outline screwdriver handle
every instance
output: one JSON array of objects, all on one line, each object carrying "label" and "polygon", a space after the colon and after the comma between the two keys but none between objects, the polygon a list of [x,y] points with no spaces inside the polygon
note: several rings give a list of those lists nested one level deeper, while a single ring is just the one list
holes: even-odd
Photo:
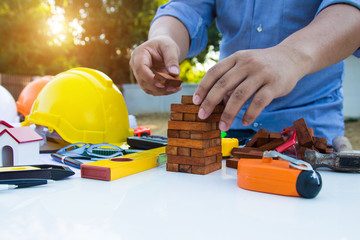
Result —
[{"label": "screwdriver handle", "polygon": [[314,150],[306,149],[304,157],[304,161],[310,163],[314,169],[321,167],[327,167],[335,171],[348,172],[360,172],[360,153],[342,152],[337,153],[325,154],[319,153]]}]

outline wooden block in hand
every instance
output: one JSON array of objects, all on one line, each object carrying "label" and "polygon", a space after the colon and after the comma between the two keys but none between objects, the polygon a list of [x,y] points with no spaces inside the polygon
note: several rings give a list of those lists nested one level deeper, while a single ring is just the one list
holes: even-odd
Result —
[{"label": "wooden block in hand", "polygon": [[[221,113],[212,113],[209,117],[205,119],[201,119],[198,117],[198,113],[184,113],[176,112],[179,114],[184,114],[180,117],[183,118],[178,120],[180,120],[192,122],[215,122],[217,125],[220,120],[221,118]],[[171,120],[177,120],[172,118],[171,118]]]},{"label": "wooden block in hand", "polygon": [[[175,112],[190,113],[198,113],[200,108],[200,105],[194,105],[182,104],[175,103],[171,104],[171,112]],[[224,105],[216,105],[212,113],[222,113],[224,109]]]},{"label": "wooden block in hand", "polygon": [[194,105],[193,102],[193,95],[182,95],[181,98],[181,103],[184,104],[190,105]]},{"label": "wooden block in hand", "polygon": [[221,131],[219,130],[213,130],[211,131],[190,131],[190,138],[192,139],[196,139],[200,140],[209,139],[217,138],[221,137]]},{"label": "wooden block in hand", "polygon": [[160,83],[166,87],[179,87],[181,85],[182,81],[182,80],[169,74],[158,72],[156,72],[154,78],[155,81]]}]

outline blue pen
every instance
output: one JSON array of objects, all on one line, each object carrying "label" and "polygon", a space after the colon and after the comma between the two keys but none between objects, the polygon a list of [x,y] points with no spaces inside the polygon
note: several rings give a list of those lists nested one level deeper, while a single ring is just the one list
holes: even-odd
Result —
[{"label": "blue pen", "polygon": [[51,157],[56,161],[60,163],[66,164],[66,165],[80,169],[80,165],[83,163],[74,159],[61,154],[55,153],[51,153]]}]

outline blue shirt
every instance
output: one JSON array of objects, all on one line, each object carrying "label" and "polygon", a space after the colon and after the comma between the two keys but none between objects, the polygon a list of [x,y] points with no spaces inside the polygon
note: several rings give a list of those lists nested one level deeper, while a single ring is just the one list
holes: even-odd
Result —
[{"label": "blue shirt", "polygon": [[[217,27],[223,36],[220,46],[220,60],[239,50],[268,48],[276,45],[291,34],[309,24],[322,9],[334,3],[348,3],[360,9],[360,0],[277,0],[273,1],[268,0],[173,0],[159,8],[154,19],[166,15],[178,18],[187,27],[191,40],[190,48],[187,57],[193,57],[202,51],[207,43],[207,29],[215,18]],[[344,61],[312,74],[308,75],[301,79],[293,90],[287,95],[273,100],[264,110],[251,126],[245,127],[241,124],[242,117],[248,106],[249,101],[239,113],[233,123],[230,129],[252,129],[256,131],[262,127],[272,132],[279,132],[285,127],[292,126],[294,121],[300,118],[304,118],[308,126],[313,128],[315,136],[325,137],[330,144],[333,138],[344,134],[344,121],[342,112],[343,102],[342,82],[344,69]],[[353,54],[360,57],[360,49]]]}]

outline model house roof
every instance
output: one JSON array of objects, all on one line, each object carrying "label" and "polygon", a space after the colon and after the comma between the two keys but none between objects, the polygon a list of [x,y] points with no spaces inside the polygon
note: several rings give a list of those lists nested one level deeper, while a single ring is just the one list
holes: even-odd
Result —
[{"label": "model house roof", "polygon": [[4,133],[8,133],[13,139],[19,143],[24,143],[37,141],[41,141],[42,139],[42,137],[38,134],[30,127],[21,127],[15,128],[11,127],[3,130],[0,132],[0,138]]},{"label": "model house roof", "polygon": [[0,131],[4,130],[2,129],[12,128],[14,127],[6,122],[7,121],[0,120]]}]

